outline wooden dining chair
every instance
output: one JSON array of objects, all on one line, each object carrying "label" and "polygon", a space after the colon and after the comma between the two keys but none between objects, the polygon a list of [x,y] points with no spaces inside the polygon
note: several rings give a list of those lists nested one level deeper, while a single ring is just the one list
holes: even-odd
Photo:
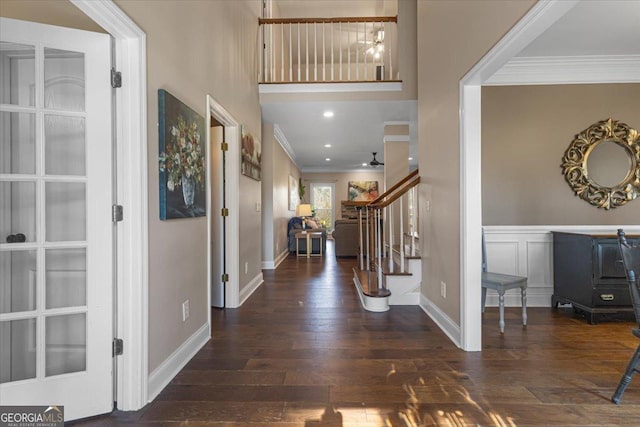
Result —
[{"label": "wooden dining chair", "polygon": [[487,267],[486,244],[483,229],[482,238],[482,277],[481,281],[482,287],[482,312],[484,312],[486,300],[487,289],[492,289],[497,291],[499,296],[499,322],[500,332],[504,333],[505,322],[504,319],[504,296],[506,291],[512,289],[521,288],[522,312],[522,322],[525,327],[527,323],[526,303],[527,277],[509,275],[500,273],[488,272]]},{"label": "wooden dining chair", "polygon": [[[640,241],[633,244],[627,241],[624,231],[621,229],[618,230],[618,242],[622,258],[624,268],[629,285],[631,299],[637,326],[632,329],[632,334],[640,339]],[[618,404],[625,390],[631,381],[632,377],[638,370],[640,362],[640,346],[639,344],[630,360],[626,369],[611,399],[614,403]]]}]

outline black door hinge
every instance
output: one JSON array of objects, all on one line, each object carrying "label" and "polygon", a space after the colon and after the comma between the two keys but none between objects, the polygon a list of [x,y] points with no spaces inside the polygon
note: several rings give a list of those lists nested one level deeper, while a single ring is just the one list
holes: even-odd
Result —
[{"label": "black door hinge", "polygon": [[123,221],[123,206],[121,205],[112,205],[112,222],[118,222]]},{"label": "black door hinge", "polygon": [[121,72],[114,70],[116,69],[111,69],[111,84],[112,88],[118,88],[122,87],[122,77]]},{"label": "black door hinge", "polygon": [[221,278],[222,280],[222,282],[228,282],[229,280],[229,275],[227,273],[223,273]]},{"label": "black door hinge", "polygon": [[118,356],[123,354],[123,340],[118,338],[114,338],[113,340],[112,347],[112,355],[113,357]]}]

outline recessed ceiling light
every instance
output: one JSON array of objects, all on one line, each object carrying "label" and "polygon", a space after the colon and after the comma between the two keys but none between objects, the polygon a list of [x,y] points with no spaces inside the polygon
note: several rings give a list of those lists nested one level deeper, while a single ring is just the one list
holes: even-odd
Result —
[{"label": "recessed ceiling light", "polygon": [[362,166],[367,166],[367,163],[362,163]]},{"label": "recessed ceiling light", "polygon": [[325,158],[325,162],[326,161],[328,162],[332,160],[329,158]]},{"label": "recessed ceiling light", "polygon": [[330,144],[325,144],[324,147],[326,148],[330,148],[333,146]]},{"label": "recessed ceiling light", "polygon": [[410,161],[414,159],[411,157],[408,158],[409,162]]},{"label": "recessed ceiling light", "polygon": [[334,116],[334,112],[332,111],[325,111],[323,114],[324,117],[329,118]]}]

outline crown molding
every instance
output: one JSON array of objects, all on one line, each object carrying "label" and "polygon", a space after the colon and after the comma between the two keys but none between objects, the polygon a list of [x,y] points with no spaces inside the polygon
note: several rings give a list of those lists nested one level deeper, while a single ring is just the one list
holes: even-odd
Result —
[{"label": "crown molding", "polygon": [[273,124],[274,132],[274,137],[291,160],[296,166],[300,169],[296,161],[296,157],[294,152],[286,137],[277,124]]},{"label": "crown molding", "polygon": [[516,85],[565,84],[614,83],[635,83],[640,82],[640,55],[594,55],[590,56],[552,57],[514,57],[487,80],[484,84],[489,86]]}]

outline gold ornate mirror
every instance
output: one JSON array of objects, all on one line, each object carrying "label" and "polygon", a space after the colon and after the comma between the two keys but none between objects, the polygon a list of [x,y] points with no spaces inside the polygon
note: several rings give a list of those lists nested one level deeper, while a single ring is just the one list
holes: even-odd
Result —
[{"label": "gold ornate mirror", "polygon": [[565,178],[577,196],[591,204],[600,208],[609,209],[624,205],[630,201],[640,197],[640,136],[638,131],[621,122],[611,119],[607,119],[596,123],[577,134],[565,152],[561,165]]}]

